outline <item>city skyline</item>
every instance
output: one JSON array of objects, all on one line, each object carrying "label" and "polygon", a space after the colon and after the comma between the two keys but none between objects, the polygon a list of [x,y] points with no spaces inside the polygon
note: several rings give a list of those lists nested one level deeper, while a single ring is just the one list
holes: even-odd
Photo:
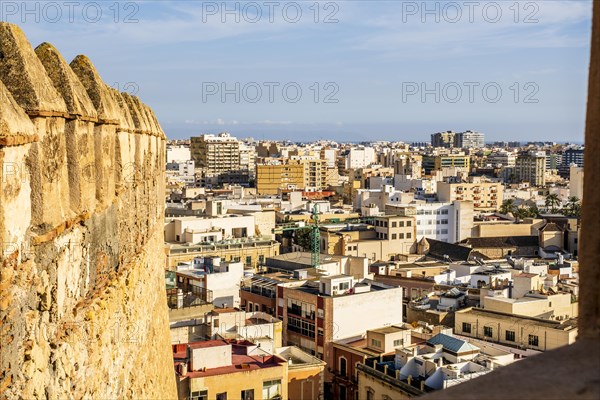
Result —
[{"label": "city skyline", "polygon": [[259,1],[260,11],[242,2],[228,2],[224,9],[221,2],[153,2],[102,4],[99,10],[86,3],[70,12],[59,2],[60,15],[43,7],[14,11],[3,4],[2,19],[21,25],[34,46],[48,39],[70,60],[84,44],[104,79],[120,90],[141,95],[154,108],[169,138],[176,139],[208,132],[228,131],[238,136],[252,136],[258,139],[316,140],[321,139],[360,141],[378,139],[385,140],[420,141],[431,133],[453,128],[457,130],[475,129],[486,133],[487,140],[525,140],[582,141],[590,31],[590,2],[532,2],[508,3],[480,2],[473,10],[464,2],[435,2],[428,10],[419,2],[343,2],[292,2],[278,3],[272,10]]}]

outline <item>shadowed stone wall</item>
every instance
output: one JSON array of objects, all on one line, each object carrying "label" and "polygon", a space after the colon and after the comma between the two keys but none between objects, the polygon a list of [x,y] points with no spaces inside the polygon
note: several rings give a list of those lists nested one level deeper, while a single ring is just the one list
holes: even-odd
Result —
[{"label": "shadowed stone wall", "polygon": [[152,110],[137,98],[107,87],[87,56],[78,56],[69,65],[52,45],[45,43],[33,49],[20,29],[14,25],[0,22],[0,240],[0,398],[58,398],[176,398],[164,284],[163,221],[165,136]]}]

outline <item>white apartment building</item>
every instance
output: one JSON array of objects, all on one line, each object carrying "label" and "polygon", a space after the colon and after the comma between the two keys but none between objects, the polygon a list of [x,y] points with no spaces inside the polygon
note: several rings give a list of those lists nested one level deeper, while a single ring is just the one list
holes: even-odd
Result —
[{"label": "white apartment building", "polygon": [[346,162],[345,169],[355,169],[367,167],[372,164],[376,162],[376,157],[375,150],[370,147],[354,147],[350,149],[349,153],[346,157]]},{"label": "white apartment building", "polygon": [[166,149],[166,163],[176,162],[180,162],[190,160],[192,159],[191,154],[190,147],[183,145],[169,145]]},{"label": "white apartment building", "polygon": [[188,184],[194,184],[195,180],[195,164],[193,160],[188,160],[186,161],[174,161],[166,163],[166,174],[169,182],[182,182]]},{"label": "white apartment building", "polygon": [[171,243],[191,243],[193,244],[215,242],[224,240],[251,237],[255,236],[255,219],[253,215],[235,215],[231,214],[208,218],[192,217],[180,217],[167,219],[165,222],[165,241]]},{"label": "white apartment building", "polygon": [[184,161],[174,161],[166,163],[166,169],[167,173],[174,173],[180,176],[194,176],[195,164],[193,160],[188,160]]},{"label": "white apartment building", "polygon": [[321,158],[327,161],[327,168],[334,168],[336,167],[337,155],[337,151],[334,149],[322,149],[321,152]]},{"label": "white apartment building", "polygon": [[386,204],[386,212],[394,214],[399,213],[402,215],[413,216],[416,221],[416,238],[417,242],[423,238],[427,238],[450,243],[455,243],[471,236],[471,231],[473,227],[473,203],[464,201],[442,202],[433,202],[415,201],[409,204],[391,203]]},{"label": "white apartment building", "polygon": [[256,171],[256,150],[255,146],[240,142],[239,146],[240,158],[240,169],[243,171],[248,171],[249,179],[255,179]]},{"label": "white apartment building", "polygon": [[492,152],[487,157],[487,164],[493,167],[514,167],[516,162],[516,154],[512,152],[505,151],[504,149],[500,151]]},{"label": "white apartment building", "polygon": [[467,131],[456,134],[454,139],[455,141],[454,146],[461,148],[482,148],[485,146],[484,139],[484,135],[483,133],[467,130]]},{"label": "white apartment building", "polygon": [[190,263],[188,262],[179,264],[176,268],[176,274],[178,281],[178,286],[183,286],[189,288],[194,292],[194,286],[200,290],[205,289],[212,291],[212,301],[215,307],[240,307],[240,292],[239,294],[240,283],[244,275],[244,267],[242,262],[222,262],[220,257],[213,257],[207,258],[197,257]]},{"label": "white apartment building", "polygon": [[394,175],[394,186],[396,190],[403,191],[415,191],[417,196],[422,196],[430,194],[435,194],[437,191],[437,183],[436,179],[432,179],[422,178],[414,179],[409,175]]}]

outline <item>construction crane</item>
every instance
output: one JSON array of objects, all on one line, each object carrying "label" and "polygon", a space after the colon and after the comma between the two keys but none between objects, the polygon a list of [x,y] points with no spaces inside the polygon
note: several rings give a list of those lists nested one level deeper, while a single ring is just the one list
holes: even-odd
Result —
[{"label": "construction crane", "polygon": [[294,223],[281,226],[273,229],[273,234],[281,233],[288,231],[294,231],[308,228],[311,230],[310,237],[311,267],[318,268],[320,264],[320,222],[317,203],[312,208],[309,226],[298,226]]},{"label": "construction crane", "polygon": [[[311,212],[310,223],[306,226],[297,226],[296,223],[292,223],[281,225],[272,230],[274,234],[281,233],[285,231],[294,231],[308,228],[311,230],[310,239],[311,267],[318,268],[320,264],[320,229],[321,223],[317,204],[314,204]],[[360,218],[348,219],[343,222],[347,224],[356,223],[373,223],[373,217],[361,217]]]}]

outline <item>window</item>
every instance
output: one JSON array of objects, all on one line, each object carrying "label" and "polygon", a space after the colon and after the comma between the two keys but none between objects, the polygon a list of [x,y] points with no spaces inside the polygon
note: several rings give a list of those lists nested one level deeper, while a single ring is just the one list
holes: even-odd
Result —
[{"label": "window", "polygon": [[345,400],[347,399],[347,395],[346,386],[342,385],[340,385],[339,388],[339,399],[341,400]]},{"label": "window", "polygon": [[505,333],[505,339],[508,341],[514,342],[515,340],[515,332],[513,331],[508,331],[508,329]]},{"label": "window", "polygon": [[471,324],[469,323],[463,322],[462,325],[462,332],[467,333],[471,333]]},{"label": "window", "polygon": [[392,234],[391,236],[392,240],[396,240],[397,238],[397,234]]},{"label": "window", "polygon": [[411,233],[406,233],[406,237],[407,239],[411,239],[412,235]]},{"label": "window", "polygon": [[250,265],[252,262],[252,256],[246,256],[246,259],[245,263],[246,265]]},{"label": "window", "polygon": [[411,227],[412,225],[411,221],[407,221],[406,224],[407,227]]},{"label": "window", "polygon": [[254,389],[249,389],[245,390],[242,390],[241,393],[241,400],[254,400]]},{"label": "window", "polygon": [[288,321],[287,330],[298,333],[302,335],[307,336],[313,338],[315,337],[315,324],[301,319],[288,316]]},{"label": "window", "polygon": [[220,393],[216,395],[216,400],[227,400],[227,392],[223,392],[225,393]]},{"label": "window", "polygon": [[324,331],[323,328],[317,328],[317,330],[318,336],[322,336],[324,335]]},{"label": "window", "polygon": [[397,222],[395,221],[393,221],[391,226],[392,228],[396,228],[397,226]]},{"label": "window", "polygon": [[213,326],[214,328],[218,328],[219,326],[219,321],[220,320],[217,319],[213,320]]},{"label": "window", "polygon": [[347,362],[346,358],[342,357],[339,360],[339,365],[340,375],[345,377],[346,375],[347,377]]},{"label": "window", "polygon": [[277,380],[263,381],[263,388],[262,399],[281,399],[281,379]]},{"label": "window", "polygon": [[393,345],[395,347],[402,346],[403,344],[403,339],[396,339],[398,340],[394,340]]},{"label": "window", "polygon": [[348,282],[341,282],[339,285],[339,290],[348,290],[350,285],[350,283]]},{"label": "window", "polygon": [[528,338],[528,342],[530,346],[539,346],[539,339],[537,335],[532,335],[530,334]]},{"label": "window", "polygon": [[486,326],[485,328],[484,326],[484,336],[486,337],[490,337],[490,339],[493,335],[493,328],[491,327]]},{"label": "window", "polygon": [[400,233],[399,236],[400,239],[404,239],[404,233]]},{"label": "window", "polygon": [[405,223],[404,225],[404,221],[400,221],[399,223],[399,227],[404,227]]},{"label": "window", "polygon": [[381,348],[381,342],[380,340],[372,339],[371,340],[371,345],[378,348]]},{"label": "window", "polygon": [[192,400],[207,400],[208,398],[208,390],[201,390],[203,391],[199,391],[191,392],[189,399]]}]

